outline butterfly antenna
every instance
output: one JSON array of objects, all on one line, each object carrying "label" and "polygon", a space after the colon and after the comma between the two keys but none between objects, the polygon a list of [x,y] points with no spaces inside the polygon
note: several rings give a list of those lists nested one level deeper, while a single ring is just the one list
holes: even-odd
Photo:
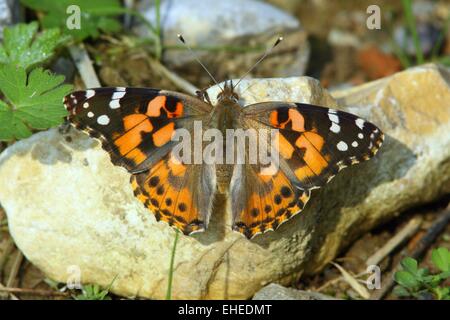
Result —
[{"label": "butterfly antenna", "polygon": [[236,88],[241,81],[252,71],[265,59],[280,42],[283,41],[283,37],[279,36],[281,37],[278,37],[274,44],[267,50],[266,51],[252,67],[243,75],[233,88]]},{"label": "butterfly antenna", "polygon": [[206,67],[199,59],[195,53],[192,49],[185,41],[184,37],[180,34],[177,35],[177,36],[180,42],[182,42],[187,48],[190,52],[191,54],[194,58],[202,67],[213,81],[219,88],[222,92],[223,90],[218,83],[214,77]]}]

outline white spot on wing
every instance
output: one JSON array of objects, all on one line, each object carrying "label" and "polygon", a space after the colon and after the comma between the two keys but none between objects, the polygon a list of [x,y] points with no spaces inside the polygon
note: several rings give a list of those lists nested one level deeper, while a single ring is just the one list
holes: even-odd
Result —
[{"label": "white spot on wing", "polygon": [[355,120],[356,125],[361,129],[363,129],[365,121],[363,119],[359,118]]},{"label": "white spot on wing", "polygon": [[330,113],[329,112],[328,116],[330,120],[331,121],[335,123],[339,123],[339,118],[336,114]]},{"label": "white spot on wing", "polygon": [[90,89],[86,91],[86,99],[88,99],[94,96],[95,95],[95,91],[91,89]]},{"label": "white spot on wing", "polygon": [[119,100],[111,100],[109,104],[109,106],[111,109],[115,109],[120,108],[120,105]]},{"label": "white spot on wing", "polygon": [[125,87],[116,87],[116,91],[124,91],[122,92],[126,91],[126,88]]},{"label": "white spot on wing", "polygon": [[90,118],[94,117],[94,113],[93,112],[89,112],[88,111],[87,116]]},{"label": "white spot on wing", "polygon": [[109,124],[110,120],[108,116],[106,115],[102,115],[97,118],[97,123],[101,125],[105,125]]},{"label": "white spot on wing", "polygon": [[113,101],[115,99],[120,99],[127,93],[123,91],[116,91],[118,92],[114,92],[112,96]]},{"label": "white spot on wing", "polygon": [[87,109],[89,107],[89,103],[87,102],[86,101],[83,105],[83,108]]},{"label": "white spot on wing", "polygon": [[359,139],[363,139],[364,137],[365,136],[361,133],[358,133],[358,137]]},{"label": "white spot on wing", "polygon": [[340,131],[340,126],[334,122],[332,122],[332,124],[330,128],[331,131],[335,133],[339,133]]},{"label": "white spot on wing", "polygon": [[358,142],[357,141],[353,141],[352,143],[352,147],[356,147],[354,148],[358,147]]},{"label": "white spot on wing", "polygon": [[348,150],[348,146],[345,142],[341,141],[337,144],[337,149],[340,151],[344,151]]}]

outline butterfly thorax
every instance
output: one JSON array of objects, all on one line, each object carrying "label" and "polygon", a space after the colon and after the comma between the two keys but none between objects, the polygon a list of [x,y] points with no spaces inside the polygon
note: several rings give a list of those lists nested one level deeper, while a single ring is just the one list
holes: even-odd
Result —
[{"label": "butterfly thorax", "polygon": [[[222,132],[223,137],[226,137],[227,129],[235,129],[239,127],[238,123],[242,112],[242,106],[238,103],[239,99],[238,94],[234,90],[232,84],[225,83],[223,90],[217,95],[217,103],[213,105],[212,120],[213,125]],[[224,193],[228,190],[233,170],[233,165],[224,163],[216,165],[217,175],[217,179],[218,189],[220,193]],[[226,152],[226,146],[224,143],[224,155]]]},{"label": "butterfly thorax", "polygon": [[224,88],[217,96],[217,103],[213,107],[213,117],[215,117],[214,122],[218,123],[217,124],[217,128],[222,131],[223,134],[225,134],[226,129],[232,129],[236,128],[236,122],[239,116],[242,111],[242,107],[238,104],[239,98],[238,94],[234,90],[232,83],[225,82]]}]

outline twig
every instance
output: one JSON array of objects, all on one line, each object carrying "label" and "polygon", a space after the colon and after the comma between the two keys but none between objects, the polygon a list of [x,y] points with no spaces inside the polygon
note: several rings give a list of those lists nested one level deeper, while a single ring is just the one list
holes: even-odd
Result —
[{"label": "twig", "polygon": [[50,290],[44,290],[28,288],[15,288],[5,287],[0,284],[0,292],[6,292],[11,294],[13,293],[26,294],[30,294],[42,296],[62,296],[66,297],[70,296],[70,293]]},{"label": "twig", "polygon": [[[8,293],[4,292],[6,293],[1,292],[6,289],[7,289],[0,281],[0,299],[3,298],[7,299],[6,298],[8,297]],[[9,294],[12,300],[19,300],[18,297],[13,294],[14,293],[9,292]]]},{"label": "twig", "polygon": [[190,94],[195,95],[196,93],[199,89],[186,80],[181,77],[172,71],[169,70],[158,61],[154,59],[147,57],[150,65],[154,70],[163,76],[164,76],[179,88],[186,92]]},{"label": "twig", "polygon": [[[402,250],[401,256],[409,256],[415,259],[419,258],[424,254],[426,250],[444,230],[450,222],[450,203],[442,214],[435,220],[431,227],[430,227],[419,241],[417,246],[413,251],[409,253],[407,249]],[[382,284],[381,289],[377,291],[373,294],[372,298],[377,300],[381,299],[390,292],[394,285],[394,274],[401,269],[400,261],[393,269],[385,278],[385,283]]]},{"label": "twig", "polygon": [[10,254],[14,248],[14,243],[11,237],[10,237],[6,240],[7,242],[5,248],[3,251],[2,255],[0,257],[0,277],[2,274],[2,272],[5,264]]},{"label": "twig", "polygon": [[78,45],[73,45],[69,47],[69,51],[74,62],[77,68],[86,87],[87,88],[91,88],[100,87],[100,82],[96,74],[91,61],[87,52],[83,44],[82,43]]},{"label": "twig", "polygon": [[367,259],[366,264],[368,266],[373,265],[377,265],[387,256],[394,250],[417,232],[423,220],[422,217],[415,217],[410,220],[404,227],[381,248],[370,257]]},{"label": "twig", "polygon": [[344,279],[361,297],[365,299],[369,299],[370,298],[370,294],[368,290],[362,285],[349,273],[343,268],[339,265],[337,263],[331,262],[341,273]]},{"label": "twig", "polygon": [[13,284],[17,276],[21,265],[23,260],[23,256],[22,252],[18,250],[15,259],[14,259],[10,274],[6,283],[6,287],[12,287]]},{"label": "twig", "polygon": [[330,286],[335,284],[343,280],[343,278],[342,276],[338,276],[338,277],[332,279],[328,281],[324,284],[318,288],[313,291],[320,292],[321,292]]}]

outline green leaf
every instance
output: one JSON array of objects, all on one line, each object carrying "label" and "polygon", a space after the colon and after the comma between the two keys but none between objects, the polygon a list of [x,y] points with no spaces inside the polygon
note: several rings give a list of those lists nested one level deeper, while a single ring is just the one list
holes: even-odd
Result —
[{"label": "green leaf", "polygon": [[0,64],[13,64],[28,69],[39,64],[41,64],[51,58],[57,48],[68,41],[69,37],[61,35],[59,29],[48,29],[39,34],[37,33],[38,29],[38,25],[35,21],[29,24],[18,24],[12,27],[5,28],[3,44],[0,44]]},{"label": "green leaf", "polygon": [[87,285],[83,286],[82,293],[82,294],[75,296],[74,297],[75,300],[111,300],[111,297],[108,296],[110,290],[117,277],[116,275],[106,289],[101,290],[100,286],[96,285]]},{"label": "green leaf", "polygon": [[432,252],[432,260],[433,264],[443,272],[447,272],[450,271],[450,254],[449,250],[443,247],[435,249]]},{"label": "green leaf", "polygon": [[393,292],[397,297],[408,297],[412,295],[410,293],[405,287],[398,285],[394,287]]},{"label": "green leaf", "polygon": [[63,107],[62,101],[63,97],[71,91],[72,86],[68,85],[61,85],[65,77],[53,75],[41,68],[34,69],[28,76],[24,68],[11,65],[6,65],[0,68],[0,91],[2,91],[8,103],[1,102],[0,107],[0,140],[9,140],[25,138],[31,135],[31,129],[46,129],[61,123],[64,117],[67,113]]},{"label": "green leaf", "polygon": [[[118,32],[121,28],[121,24],[115,19],[109,16],[117,16],[124,13],[124,8],[122,8],[119,0],[57,0],[21,0],[21,3],[30,8],[45,13],[41,21],[44,28],[52,28],[57,27],[61,29],[64,34],[69,34],[76,40],[81,41],[89,37],[95,38],[99,36],[99,30],[106,32]],[[67,12],[67,8],[72,5],[77,5],[80,9],[80,28],[69,29],[67,26],[67,19],[77,13]]]},{"label": "green leaf", "polygon": [[98,285],[85,285],[87,286],[83,286],[82,293],[74,297],[75,300],[110,300],[112,299],[108,296],[109,290],[107,289],[103,290],[102,291]]},{"label": "green leaf", "polygon": [[446,271],[448,272],[443,272],[438,275],[441,280],[444,280],[450,278],[450,271]]},{"label": "green leaf", "polygon": [[406,257],[408,258],[404,258],[401,262],[401,264],[404,269],[405,270],[414,275],[417,275],[418,273],[418,264],[417,260],[413,259],[414,258]]},{"label": "green leaf", "polygon": [[434,293],[436,294],[436,298],[439,300],[449,300],[450,298],[450,287],[446,287],[442,288],[440,287],[438,287],[434,289]]},{"label": "green leaf", "polygon": [[14,113],[11,109],[7,104],[0,100],[0,141],[6,141],[16,139],[20,139],[25,138],[31,135],[31,131],[28,128],[19,118],[15,117]]},{"label": "green leaf", "polygon": [[401,270],[402,271],[397,271],[394,276],[395,281],[406,288],[413,289],[417,288],[420,283],[419,282],[414,275],[407,271]]}]

